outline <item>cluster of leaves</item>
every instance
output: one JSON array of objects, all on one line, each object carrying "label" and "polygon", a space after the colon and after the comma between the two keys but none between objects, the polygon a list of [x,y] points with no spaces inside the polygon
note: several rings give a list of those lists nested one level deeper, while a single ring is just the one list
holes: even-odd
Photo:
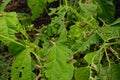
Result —
[{"label": "cluster of leaves", "polygon": [[[0,6],[0,41],[7,46],[9,51],[15,58],[11,68],[11,80],[34,80],[36,77],[36,80],[40,79],[41,80],[119,80],[119,76],[120,70],[119,72],[120,64],[119,57],[120,47],[119,49],[120,43],[120,19],[115,20],[114,18],[115,8],[111,0],[69,0],[71,1],[65,0],[60,0],[60,6],[56,8],[51,8],[49,14],[51,18],[51,23],[41,28],[36,30],[33,24],[31,24],[31,21],[37,19],[42,12],[45,8],[46,4],[54,1],[55,0],[28,0],[28,5],[32,12],[32,16],[25,13],[7,12],[4,11],[5,6],[11,1],[9,0],[5,0]],[[34,33],[34,36],[29,36],[29,32]],[[37,34],[34,32],[37,31]]]}]

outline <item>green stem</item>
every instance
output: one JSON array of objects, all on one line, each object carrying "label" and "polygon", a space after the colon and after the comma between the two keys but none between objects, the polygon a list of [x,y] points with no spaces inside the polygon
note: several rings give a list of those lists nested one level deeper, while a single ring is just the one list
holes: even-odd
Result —
[{"label": "green stem", "polygon": [[105,48],[105,53],[107,60],[109,64],[109,68],[110,66],[110,61],[109,57],[107,53],[107,50]]},{"label": "green stem", "polygon": [[22,44],[21,43],[14,40],[10,38],[3,35],[0,35],[0,37],[5,38],[7,40],[20,45],[24,47],[26,46]]},{"label": "green stem", "polygon": [[115,42],[111,43],[104,43],[104,45],[108,45],[108,46],[116,44],[120,44],[120,42]]},{"label": "green stem", "polygon": [[61,0],[59,0],[59,4],[61,7]]},{"label": "green stem", "polygon": [[65,0],[65,3],[68,8],[68,2],[69,1]]},{"label": "green stem", "polygon": [[42,65],[39,58],[33,50],[32,52],[33,54],[36,58],[40,66],[41,65]]}]

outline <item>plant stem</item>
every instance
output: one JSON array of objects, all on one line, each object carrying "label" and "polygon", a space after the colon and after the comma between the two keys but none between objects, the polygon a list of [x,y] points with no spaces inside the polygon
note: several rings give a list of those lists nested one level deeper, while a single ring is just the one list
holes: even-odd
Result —
[{"label": "plant stem", "polygon": [[3,35],[0,35],[0,37],[4,38],[9,41],[13,42],[22,46],[25,47],[25,45],[21,44],[21,43],[14,40],[10,38]]},{"label": "plant stem", "polygon": [[68,6],[68,1],[66,0],[65,1],[66,6]]},{"label": "plant stem", "polygon": [[110,45],[108,46],[116,44],[120,44],[120,42],[114,42],[112,43],[105,43],[105,45]]},{"label": "plant stem", "polygon": [[105,53],[107,60],[109,64],[110,67],[110,61],[109,57],[107,53],[107,50],[105,48]]}]

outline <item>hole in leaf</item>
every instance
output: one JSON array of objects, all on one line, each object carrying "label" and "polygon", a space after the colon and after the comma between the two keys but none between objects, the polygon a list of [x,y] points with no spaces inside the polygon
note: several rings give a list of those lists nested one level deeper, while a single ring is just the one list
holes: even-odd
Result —
[{"label": "hole in leaf", "polygon": [[19,73],[19,78],[22,77],[22,72]]},{"label": "hole in leaf", "polygon": [[99,21],[99,25],[100,27],[103,26],[103,22],[101,21]]},{"label": "hole in leaf", "polygon": [[35,69],[33,71],[31,71],[37,75],[39,74],[39,70]]},{"label": "hole in leaf", "polygon": [[14,67],[17,69],[18,69],[18,67]]},{"label": "hole in leaf", "polygon": [[30,53],[32,60],[36,60],[35,61],[37,60],[34,54],[32,53]]},{"label": "hole in leaf", "polygon": [[11,70],[8,70],[8,72],[11,72]]},{"label": "hole in leaf", "polygon": [[95,69],[91,69],[92,73],[92,77],[96,78],[94,77],[97,75],[98,75],[96,70]]},{"label": "hole in leaf", "polygon": [[39,47],[43,48],[43,45],[42,44],[44,43],[41,39],[38,44],[39,46]]},{"label": "hole in leaf", "polygon": [[24,67],[21,68],[24,69]]}]

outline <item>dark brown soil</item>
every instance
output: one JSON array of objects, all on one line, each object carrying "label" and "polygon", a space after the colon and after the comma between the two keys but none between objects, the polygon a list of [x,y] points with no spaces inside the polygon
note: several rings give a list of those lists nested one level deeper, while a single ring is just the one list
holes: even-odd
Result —
[{"label": "dark brown soil", "polygon": [[[27,5],[27,0],[12,0],[7,6],[5,10],[6,11],[8,12],[13,11],[23,13],[27,13],[31,15],[31,14],[30,10]],[[50,18],[45,10],[40,16],[40,17],[33,21],[32,23],[37,27],[38,27],[44,24],[45,25],[49,24],[51,22]],[[48,11],[49,9],[50,8],[55,8],[59,6],[59,1],[57,1],[47,4],[46,8],[47,8]]]},{"label": "dark brown soil", "polygon": [[120,17],[120,0],[114,0],[114,3],[116,8],[115,17],[116,19]]},{"label": "dark brown soil", "polygon": [[[7,6],[5,10],[5,11],[9,11],[7,12],[12,11],[18,12],[31,14],[30,10],[27,5],[27,0],[11,0],[11,1]],[[33,24],[37,27],[41,26],[42,24],[46,25],[50,23],[51,22],[50,18],[45,10],[40,16],[40,17],[33,21]],[[115,19],[116,19],[120,17],[120,0],[114,0],[115,8],[116,6]],[[46,7],[47,9],[47,10],[52,7],[56,8],[57,7],[59,6],[59,0],[54,2],[53,2],[49,4],[48,3]]]}]

